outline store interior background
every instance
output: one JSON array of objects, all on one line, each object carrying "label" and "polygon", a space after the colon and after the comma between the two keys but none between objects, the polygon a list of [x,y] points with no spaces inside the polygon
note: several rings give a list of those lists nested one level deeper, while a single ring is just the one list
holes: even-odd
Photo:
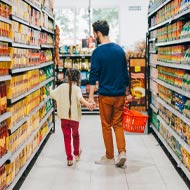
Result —
[{"label": "store interior background", "polygon": [[[127,49],[133,50],[134,46],[134,44],[138,42],[139,41],[146,40],[146,33],[148,29],[147,27],[148,23],[147,22],[148,8],[149,0],[140,0],[136,1],[132,0],[103,0],[105,1],[99,0],[80,0],[80,2],[77,0],[56,0],[54,1],[54,5],[55,11],[56,9],[65,8],[89,8],[89,4],[91,4],[90,8],[118,8],[119,10],[119,41],[118,43],[122,46],[127,50],[129,50]],[[140,7],[140,9],[136,10],[130,10],[134,8],[135,7]],[[56,15],[56,11],[55,12]]]}]

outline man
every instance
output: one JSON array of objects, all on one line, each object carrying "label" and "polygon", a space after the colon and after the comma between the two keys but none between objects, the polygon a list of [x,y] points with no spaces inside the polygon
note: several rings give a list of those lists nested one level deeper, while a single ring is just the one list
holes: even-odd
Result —
[{"label": "man", "polygon": [[[90,80],[90,86],[89,101],[94,103],[94,92],[96,88],[96,83],[98,80],[99,86],[99,106],[103,137],[106,151],[106,154],[99,160],[94,162],[97,164],[114,164],[119,167],[124,166],[126,159],[126,150],[125,139],[123,130],[122,125],[122,118],[123,108],[125,100],[125,95],[129,95],[129,80],[126,60],[125,53],[122,48],[118,45],[110,41],[109,36],[109,26],[106,20],[98,20],[92,24],[93,29],[93,33],[96,40],[99,45],[93,52],[91,60]],[[114,149],[112,133],[112,127],[115,134],[118,152],[118,155],[116,159],[114,159]]]}]

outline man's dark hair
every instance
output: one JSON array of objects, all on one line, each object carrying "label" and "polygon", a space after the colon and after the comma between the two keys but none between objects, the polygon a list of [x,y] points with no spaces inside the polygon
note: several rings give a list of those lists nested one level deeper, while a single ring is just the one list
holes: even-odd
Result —
[{"label": "man's dark hair", "polygon": [[108,36],[109,32],[109,26],[106,20],[97,20],[97,21],[92,24],[92,25],[94,32],[98,32],[98,31],[102,33],[103,36]]}]

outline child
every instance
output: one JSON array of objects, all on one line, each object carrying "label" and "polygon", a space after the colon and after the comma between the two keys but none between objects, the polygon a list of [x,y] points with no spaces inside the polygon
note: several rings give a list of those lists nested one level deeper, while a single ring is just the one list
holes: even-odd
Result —
[{"label": "child", "polygon": [[58,116],[61,120],[61,126],[64,137],[65,148],[67,157],[67,163],[68,167],[73,165],[73,160],[71,142],[71,131],[72,131],[74,154],[76,161],[79,161],[80,157],[80,153],[79,148],[80,141],[78,127],[79,129],[79,122],[81,118],[81,103],[85,105],[89,110],[93,110],[93,104],[88,102],[83,98],[81,90],[79,86],[80,74],[79,70],[75,69],[67,69],[66,74],[66,78],[67,76],[68,83],[64,83],[57,87],[56,89],[52,90],[50,88],[50,97],[56,100],[57,104],[57,112]]}]

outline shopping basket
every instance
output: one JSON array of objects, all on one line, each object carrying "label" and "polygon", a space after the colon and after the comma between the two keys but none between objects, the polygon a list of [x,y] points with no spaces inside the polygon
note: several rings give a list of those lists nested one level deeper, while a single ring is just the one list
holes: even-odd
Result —
[{"label": "shopping basket", "polygon": [[140,112],[134,110],[130,110],[126,107],[124,107],[123,114],[123,130],[127,132],[140,133],[144,133],[144,132],[148,118],[148,116],[144,115]]}]

